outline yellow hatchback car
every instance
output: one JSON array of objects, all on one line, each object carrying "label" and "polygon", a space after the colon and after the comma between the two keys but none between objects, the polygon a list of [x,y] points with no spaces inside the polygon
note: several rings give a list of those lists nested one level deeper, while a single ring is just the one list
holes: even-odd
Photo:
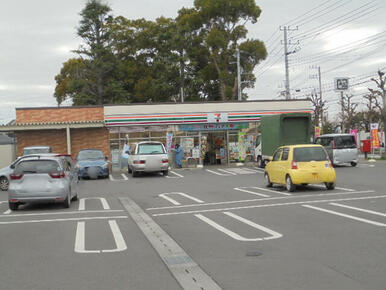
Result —
[{"label": "yellow hatchback car", "polygon": [[305,144],[300,145],[292,145],[279,147],[273,155],[272,159],[266,166],[264,174],[267,187],[272,187],[272,183],[285,185],[287,190],[291,192],[296,189],[296,185],[319,184],[324,183],[327,189],[331,190],[335,188],[336,178],[336,173],[330,161],[327,153],[321,145]]}]

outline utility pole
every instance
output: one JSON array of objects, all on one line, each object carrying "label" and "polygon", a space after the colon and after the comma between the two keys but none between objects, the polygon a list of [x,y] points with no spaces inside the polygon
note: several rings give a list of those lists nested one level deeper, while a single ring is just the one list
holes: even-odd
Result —
[{"label": "utility pole", "polygon": [[[297,52],[299,50],[295,49],[294,51],[288,52],[288,45],[290,45],[293,43],[289,42],[288,41],[287,32],[293,30],[298,30],[298,27],[295,28],[297,29],[292,29],[288,26],[284,26],[282,29],[280,26],[280,31],[281,29],[284,33],[284,40],[283,42],[284,46],[285,66],[285,94],[286,100],[287,100],[291,98],[290,93],[290,87],[289,74],[288,55],[292,54]],[[299,44],[299,42],[295,43],[298,44]]]},{"label": "utility pole", "polygon": [[[318,73],[319,83],[319,87],[320,101],[322,105],[323,103],[322,93],[321,76],[321,70],[319,65],[318,68]],[[321,122],[321,127],[323,131],[323,108],[322,106],[320,114]]]},{"label": "utility pole", "polygon": [[241,93],[241,74],[240,57],[240,52],[239,48],[236,49],[237,57],[237,75],[238,91],[238,101],[240,101],[242,100]]}]

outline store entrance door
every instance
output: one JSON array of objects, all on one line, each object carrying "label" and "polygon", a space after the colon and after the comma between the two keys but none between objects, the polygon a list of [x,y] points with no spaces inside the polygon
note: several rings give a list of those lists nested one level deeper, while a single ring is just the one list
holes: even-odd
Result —
[{"label": "store entrance door", "polygon": [[218,132],[208,132],[202,133],[202,142],[201,147],[203,155],[203,165],[227,165],[227,146],[226,131],[220,131]]}]

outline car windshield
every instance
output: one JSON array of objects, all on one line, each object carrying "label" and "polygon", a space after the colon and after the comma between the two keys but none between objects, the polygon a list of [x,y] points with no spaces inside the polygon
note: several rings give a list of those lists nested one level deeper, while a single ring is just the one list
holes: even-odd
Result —
[{"label": "car windshield", "polygon": [[165,153],[163,148],[162,144],[140,144],[138,150],[138,154],[163,154]]},{"label": "car windshield", "polygon": [[22,161],[18,163],[15,169],[15,174],[30,173],[51,173],[60,172],[61,170],[59,163],[53,160],[25,160],[27,161]]},{"label": "car windshield", "polygon": [[30,149],[24,149],[24,151],[23,155],[39,154],[44,153],[50,153],[50,149],[48,148],[32,148]]},{"label": "car windshield", "polygon": [[324,149],[320,147],[300,147],[294,149],[294,156],[293,160],[297,162],[322,161],[327,161],[328,157]]},{"label": "car windshield", "polygon": [[356,148],[355,136],[339,136],[334,138],[335,142],[335,145],[337,149],[352,148]]},{"label": "car windshield", "polygon": [[98,150],[83,150],[85,151],[80,151],[78,155],[78,160],[87,160],[91,159],[95,160],[100,159],[104,159],[104,154],[102,151]]}]

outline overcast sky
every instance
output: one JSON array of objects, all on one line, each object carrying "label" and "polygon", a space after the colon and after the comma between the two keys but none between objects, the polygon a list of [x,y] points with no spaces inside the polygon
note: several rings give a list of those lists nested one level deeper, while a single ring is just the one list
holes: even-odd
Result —
[{"label": "overcast sky", "polygon": [[[339,110],[338,95],[333,89],[333,81],[335,77],[350,77],[351,88],[349,92],[355,95],[354,100],[360,102],[361,96],[371,84],[368,80],[377,70],[386,68],[386,12],[384,0],[294,0],[290,1],[276,0],[260,0],[256,1],[262,10],[262,14],[257,24],[248,25],[249,33],[248,37],[265,41],[270,56],[255,69],[257,80],[255,88],[246,91],[252,99],[280,99],[280,92],[284,90],[284,61],[282,40],[284,35],[279,26],[290,25],[291,44],[288,48],[290,52],[297,51],[290,55],[290,84],[292,97],[301,98],[306,97],[314,88],[319,90],[318,81],[314,78],[317,73],[317,66],[321,66],[323,97],[328,101],[329,117],[334,116]],[[1,0],[2,14],[0,21],[1,44],[0,49],[0,124],[15,118],[15,107],[55,106],[56,102],[53,96],[55,85],[54,76],[58,74],[64,62],[75,55],[70,51],[77,48],[82,41],[75,34],[80,18],[79,13],[84,7],[86,0],[18,0]],[[144,18],[152,20],[160,16],[175,17],[180,8],[193,6],[193,0],[145,0],[139,1],[117,0],[108,0],[115,16],[121,15],[130,19]]]}]

